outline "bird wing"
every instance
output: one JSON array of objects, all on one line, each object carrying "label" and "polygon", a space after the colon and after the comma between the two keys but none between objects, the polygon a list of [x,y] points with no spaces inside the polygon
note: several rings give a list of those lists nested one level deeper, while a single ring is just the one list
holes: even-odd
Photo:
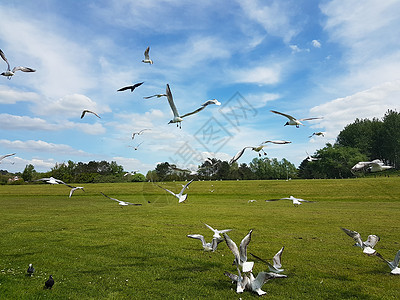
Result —
[{"label": "bird wing", "polygon": [[110,199],[121,203],[122,201],[123,203],[123,201],[110,197],[101,192],[100,192],[102,195]]},{"label": "bird wing", "polygon": [[82,112],[81,119],[84,117],[86,113],[91,113],[98,117],[99,118],[101,118],[98,114],[92,111],[88,110],[85,110]]},{"label": "bird wing", "polygon": [[231,279],[231,280],[235,282],[239,281],[239,276],[228,272],[224,272],[224,276],[225,275]]},{"label": "bird wing", "polygon": [[270,111],[276,114],[279,114],[288,118],[291,120],[295,121],[297,119],[287,114],[282,113],[277,111],[271,110]]},{"label": "bird wing", "polygon": [[148,46],[145,51],[144,54],[146,60],[147,60],[151,59],[149,57],[149,53],[150,47]]},{"label": "bird wing", "polygon": [[363,244],[363,242],[362,242],[360,234],[358,232],[350,230],[345,228],[341,228],[344,232],[355,240],[360,246],[360,248]]},{"label": "bird wing", "polygon": [[286,199],[290,199],[288,198],[281,198],[277,199],[272,199],[264,200],[267,202],[277,201]]},{"label": "bird wing", "polygon": [[251,235],[253,230],[250,230],[248,234],[244,237],[240,244],[240,258],[242,262],[246,262],[247,260],[247,247],[251,240]]},{"label": "bird wing", "polygon": [[245,147],[241,150],[230,160],[229,164],[231,164],[237,161],[244,153],[247,148],[254,148],[249,146],[248,146],[246,147]]},{"label": "bird wing", "polygon": [[290,141],[278,140],[268,140],[262,143],[263,144],[269,143],[280,144],[286,144],[291,143]]},{"label": "bird wing", "polygon": [[0,157],[0,161],[7,157],[17,154],[15,153],[11,153],[13,154],[8,154],[1,156]]},{"label": "bird wing", "polygon": [[238,248],[235,242],[233,242],[231,238],[225,233],[224,234],[224,238],[228,247],[231,251],[235,257],[235,262],[237,266],[240,264],[240,256]]},{"label": "bird wing", "polygon": [[14,67],[12,71],[14,73],[19,70],[25,72],[33,72],[37,71],[31,68],[27,67],[17,66],[19,67]]},{"label": "bird wing", "polygon": [[7,70],[10,71],[10,66],[8,61],[3,51],[0,49],[0,55],[2,59],[6,62],[8,66]]},{"label": "bird wing", "polygon": [[157,186],[163,189],[171,194],[176,197],[179,198],[179,196],[171,191],[165,188],[160,186],[161,185],[155,184]]},{"label": "bird wing", "polygon": [[189,234],[191,235],[187,235],[187,237],[195,239],[197,239],[201,240],[203,247],[206,243],[203,235],[197,234]]},{"label": "bird wing", "polygon": [[200,108],[196,109],[196,110],[189,113],[187,113],[179,117],[183,118],[196,113],[199,112],[205,108],[205,106],[201,106]]},{"label": "bird wing", "polygon": [[143,132],[147,130],[152,130],[150,129],[143,129],[138,132],[139,135],[143,133]]},{"label": "bird wing", "polygon": [[273,258],[273,264],[274,268],[279,269],[282,267],[281,260],[282,253],[284,249],[284,247],[282,247],[275,255]]},{"label": "bird wing", "polygon": [[124,201],[126,204],[131,205],[138,206],[142,206],[142,204],[138,203],[140,204],[136,203],[132,203]]},{"label": "bird wing", "polygon": [[179,114],[173,100],[173,97],[168,83],[166,86],[166,93],[169,104],[173,113],[174,117],[179,117]]},{"label": "bird wing", "polygon": [[194,179],[192,179],[192,180],[185,184],[185,185],[181,190],[179,194],[180,195],[182,195],[186,188],[192,183]]},{"label": "bird wing", "polygon": [[203,103],[200,108],[199,108],[192,112],[182,115],[184,116],[179,116],[182,118],[199,112],[205,108],[207,106],[211,104],[220,105],[222,104],[217,100],[215,99],[212,100],[209,100]]},{"label": "bird wing", "polygon": [[307,118],[297,119],[300,121],[312,120],[317,119],[322,119],[322,117],[315,117],[311,118]]},{"label": "bird wing", "polygon": [[69,197],[70,199],[73,193],[77,188],[71,188],[69,195]]},{"label": "bird wing", "polygon": [[391,262],[390,262],[394,268],[398,267],[400,259],[400,249],[396,254],[394,260]]},{"label": "bird wing", "polygon": [[118,91],[124,91],[130,89],[134,88],[132,87],[134,86],[126,86],[124,87],[123,87],[117,90]]},{"label": "bird wing", "polygon": [[143,97],[145,99],[149,99],[155,97],[159,98],[164,96],[168,96],[165,94],[156,94],[154,95]]},{"label": "bird wing", "polygon": [[367,239],[364,243],[365,246],[369,247],[374,248],[377,243],[380,239],[380,237],[376,235],[369,235]]},{"label": "bird wing", "polygon": [[207,227],[215,233],[217,231],[215,229],[208,225],[209,224],[204,223],[205,226]]},{"label": "bird wing", "polygon": [[144,83],[145,82],[139,82],[141,83],[136,83],[133,85],[133,89],[137,88],[138,87]]}]

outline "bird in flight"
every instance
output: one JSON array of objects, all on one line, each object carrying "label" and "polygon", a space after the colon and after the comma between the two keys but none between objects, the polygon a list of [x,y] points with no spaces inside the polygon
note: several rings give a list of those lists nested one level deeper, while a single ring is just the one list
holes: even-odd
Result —
[{"label": "bird in flight", "polygon": [[310,138],[315,135],[316,136],[320,136],[324,137],[325,136],[325,132],[314,132],[313,134],[308,137]]},{"label": "bird in flight", "polygon": [[173,113],[174,119],[170,120],[168,124],[173,123],[177,123],[177,127],[181,128],[181,123],[183,120],[183,118],[199,112],[205,108],[207,106],[211,104],[220,105],[222,104],[219,101],[215,99],[209,100],[202,104],[200,108],[197,109],[192,112],[183,115],[179,115],[178,111],[174,103],[173,97],[170,89],[169,84],[167,84],[166,89],[166,93],[169,104]]},{"label": "bird in flight", "polygon": [[377,256],[383,260],[383,261],[387,263],[391,270],[391,274],[399,275],[400,273],[400,268],[398,267],[400,259],[400,249],[396,254],[394,260],[392,261],[387,261],[387,260],[383,258],[381,254],[377,252],[376,255]]},{"label": "bird in flight", "polygon": [[133,132],[132,135],[132,139],[134,139],[135,135],[141,135],[144,131],[148,130],[152,130],[150,129],[143,129],[138,132]]},{"label": "bird in flight", "polygon": [[181,190],[178,194],[175,193],[161,186],[156,184],[156,185],[162,189],[163,189],[168,192],[174,196],[179,200],[178,203],[180,203],[184,202],[187,198],[188,195],[187,194],[183,194],[186,189],[193,181],[193,179],[187,183],[186,184]]},{"label": "bird in flight", "polygon": [[376,235],[369,235],[366,241],[364,242],[362,241],[361,236],[358,232],[350,230],[345,228],[341,228],[346,234],[353,238],[356,242],[357,243],[353,246],[357,246],[364,250],[362,252],[368,255],[374,255],[376,254],[376,250],[374,248],[377,243],[380,239],[380,237]]},{"label": "bird in flight", "polygon": [[118,205],[125,206],[132,205],[136,206],[140,206],[143,204],[136,204],[120,200],[110,197],[101,192],[100,192],[104,197],[105,195],[105,197],[118,202],[120,204]]},{"label": "bird in flight", "polygon": [[136,147],[128,145],[128,147],[132,147],[134,150],[138,150],[139,146],[144,142],[140,142],[142,143],[139,143]]},{"label": "bird in flight", "polygon": [[145,59],[141,61],[144,63],[154,64],[152,63],[154,62],[150,59],[149,54],[150,47],[147,47],[144,53]]},{"label": "bird in flight", "polygon": [[228,247],[231,251],[235,257],[234,263],[239,269],[239,265],[242,266],[242,271],[245,272],[251,272],[252,269],[254,265],[254,262],[248,262],[247,259],[247,248],[251,240],[251,235],[253,230],[250,230],[248,234],[243,238],[240,244],[239,249],[234,241],[225,233],[223,233],[226,243]]},{"label": "bird in flight", "polygon": [[281,200],[291,200],[294,206],[302,205],[300,204],[303,202],[305,202],[312,203],[316,201],[311,201],[298,198],[296,198],[292,196],[289,196],[291,197],[287,197],[278,199],[272,199],[266,200],[264,201],[269,202]]},{"label": "bird in flight", "polygon": [[118,91],[123,91],[128,90],[130,89],[132,93],[135,89],[136,88],[143,84],[145,82],[139,82],[141,83],[137,83],[133,85],[123,87],[117,90]]},{"label": "bird in flight", "polygon": [[0,75],[7,77],[9,80],[14,75],[16,71],[29,72],[33,72],[37,71],[33,69],[28,67],[21,67],[23,66],[14,67],[11,71],[10,66],[10,65],[3,51],[0,48],[0,55],[3,60],[7,63],[7,71],[1,73]]},{"label": "bird in flight", "polygon": [[79,189],[80,189],[85,192],[84,188],[82,187],[71,187],[70,194],[69,193],[69,198],[71,198],[74,192],[75,191]]},{"label": "bird in flight", "polygon": [[155,97],[159,98],[164,96],[167,97],[167,95],[165,94],[156,94],[154,95],[143,97],[145,99],[149,99]]},{"label": "bird in flight", "polygon": [[84,110],[83,111],[81,115],[81,120],[85,115],[87,113],[91,113],[98,117],[99,118],[101,118],[98,114],[92,111],[86,109]]},{"label": "bird in flight", "polygon": [[318,117],[311,118],[307,118],[297,119],[292,116],[277,111],[271,110],[271,112],[287,117],[290,120],[284,124],[284,126],[288,125],[292,125],[297,127],[298,129],[300,124],[301,125],[306,126],[300,122],[302,121],[305,121],[317,119],[323,119]]},{"label": "bird in flight", "polygon": [[11,153],[13,154],[8,154],[0,156],[0,164],[2,160],[7,157],[15,155],[17,153]]},{"label": "bird in flight", "polygon": [[273,260],[273,264],[272,264],[265,260],[251,253],[250,254],[255,258],[267,264],[268,267],[270,271],[276,273],[280,273],[284,271],[284,269],[282,269],[281,258],[284,247],[282,247],[275,255],[272,260]]},{"label": "bird in flight", "polygon": [[210,251],[214,252],[217,248],[218,244],[223,241],[223,239],[219,239],[214,237],[212,240],[212,242],[207,243],[205,240],[204,236],[199,234],[191,234],[187,235],[187,237],[195,239],[199,239],[202,243],[202,244],[204,251]]}]

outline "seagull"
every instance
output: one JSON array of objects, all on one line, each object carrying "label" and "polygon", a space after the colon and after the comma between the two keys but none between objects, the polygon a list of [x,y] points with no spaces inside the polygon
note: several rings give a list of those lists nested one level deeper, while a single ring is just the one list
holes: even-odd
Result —
[{"label": "seagull", "polygon": [[81,115],[81,120],[85,115],[87,113],[91,113],[98,117],[99,118],[101,118],[98,114],[92,111],[86,109],[84,110],[83,111]]},{"label": "seagull", "polygon": [[191,235],[187,235],[187,237],[201,240],[204,251],[210,251],[214,252],[217,248],[218,244],[224,240],[215,237],[213,238],[211,243],[206,243],[204,236],[199,234],[189,234]]},{"label": "seagull", "polygon": [[35,269],[32,264],[29,264],[27,271],[27,274],[30,276],[32,276],[35,270]]},{"label": "seagull", "polygon": [[0,156],[0,164],[2,160],[7,157],[15,155],[17,153],[11,153],[13,154],[8,154]]},{"label": "seagull", "polygon": [[248,203],[258,202],[256,201],[258,200],[253,199],[249,200],[248,199]]},{"label": "seagull", "polygon": [[143,204],[136,204],[124,201],[119,200],[108,196],[101,192],[100,192],[102,195],[110,199],[118,202],[120,204],[118,205],[125,206],[132,205],[136,206],[140,206]]},{"label": "seagull", "polygon": [[54,280],[52,276],[53,275],[50,275],[48,280],[45,283],[44,289],[50,289],[52,288],[54,284]]},{"label": "seagull", "polygon": [[307,202],[312,203],[316,201],[311,201],[298,198],[296,198],[292,196],[288,197],[290,198],[284,197],[286,198],[274,199],[264,200],[267,202],[282,200],[291,200],[293,203],[293,205],[297,206],[301,204],[301,202]]},{"label": "seagull", "polygon": [[186,184],[181,190],[179,194],[176,194],[173,192],[156,184],[159,187],[163,189],[168,192],[180,200],[177,202],[180,203],[184,202],[187,198],[188,195],[183,193],[188,186],[192,183],[194,179],[193,179],[187,183]]},{"label": "seagull", "polygon": [[345,228],[341,228],[346,234],[353,238],[356,242],[357,243],[353,245],[362,248],[364,253],[368,255],[375,255],[377,250],[373,249],[377,243],[380,239],[380,237],[376,235],[369,235],[366,241],[364,243],[361,239],[361,235],[358,232],[350,230]]},{"label": "seagull", "polygon": [[260,150],[264,155],[267,155],[267,153],[262,149],[268,145],[264,145],[268,143],[279,144],[286,144],[291,143],[290,141],[276,140],[269,140],[264,142],[258,146],[247,146],[245,147],[236,154],[229,162],[229,164],[232,164],[238,160],[244,153],[246,149],[250,149],[257,152],[260,158],[261,156]]},{"label": "seagull", "polygon": [[377,159],[374,160],[370,162],[359,162],[350,169],[353,171],[359,171],[365,169],[369,170],[371,172],[377,172],[382,171],[393,168],[392,166],[385,166],[383,162],[381,160]]},{"label": "seagull", "polygon": [[155,97],[159,98],[164,96],[167,97],[167,94],[156,94],[154,95],[143,97],[145,99],[149,99]]},{"label": "seagull", "polygon": [[135,175],[138,171],[134,171],[130,172],[126,172],[123,176],[131,175]]},{"label": "seagull", "polygon": [[313,157],[311,155],[310,156],[306,150],[307,157],[308,158],[306,158],[308,162],[316,161],[320,159]]},{"label": "seagull", "polygon": [[222,104],[219,101],[215,99],[209,100],[202,104],[201,107],[192,112],[180,116],[174,103],[172,94],[168,83],[166,86],[166,93],[169,104],[173,113],[174,119],[170,120],[168,124],[173,123],[177,123],[177,127],[179,126],[181,129],[181,123],[183,120],[183,118],[196,113],[202,110],[207,106],[211,104],[220,105]]},{"label": "seagull", "polygon": [[325,136],[325,132],[314,132],[313,134],[308,137],[310,138],[315,135],[316,136],[320,136],[324,137]]},{"label": "seagull", "polygon": [[153,63],[153,62],[149,57],[149,53],[150,47],[147,47],[144,53],[145,59],[141,61],[144,63],[154,64]]},{"label": "seagull", "polygon": [[11,72],[10,67],[8,60],[5,56],[4,52],[0,49],[0,55],[3,60],[7,63],[7,71],[1,73],[0,75],[5,76],[9,79],[15,74],[15,72],[19,70],[23,72],[34,72],[37,71],[31,68],[18,66],[13,68]]},{"label": "seagull", "polygon": [[135,147],[128,145],[128,147],[132,147],[134,150],[138,150],[138,147],[144,142],[139,143],[136,147]]},{"label": "seagull", "polygon": [[398,265],[399,265],[400,257],[400,249],[396,254],[394,260],[390,262],[383,258],[380,253],[376,252],[376,255],[380,258],[385,262],[387,263],[391,270],[391,274],[399,275],[400,273],[400,269]]},{"label": "seagull", "polygon": [[66,184],[66,183],[61,180],[57,179],[53,178],[55,177],[50,177],[48,178],[43,178],[35,180],[36,181],[45,181],[46,183],[53,184],[61,184],[59,183],[66,185],[70,187],[73,187]]},{"label": "seagull", "polygon": [[123,91],[128,90],[130,89],[132,93],[135,89],[136,88],[143,84],[145,82],[139,82],[141,83],[137,83],[130,86],[126,86],[119,89],[116,91]]},{"label": "seagull", "polygon": [[143,129],[138,132],[133,132],[132,135],[132,141],[134,139],[135,135],[141,135],[144,131],[148,130],[152,130],[150,129]]},{"label": "seagull", "polygon": [[267,264],[268,267],[271,272],[276,273],[280,273],[284,271],[284,269],[282,269],[281,258],[284,247],[282,247],[275,255],[273,258],[273,264],[271,264],[267,261],[251,253],[250,254],[257,259]]},{"label": "seagull", "polygon": [[82,187],[72,187],[70,191],[69,198],[71,198],[75,190],[81,189],[81,190],[85,192],[84,188]]},{"label": "seagull", "polygon": [[214,232],[213,238],[217,238],[218,239],[223,240],[223,237],[219,234],[222,234],[230,231],[233,229],[227,229],[221,230],[215,229],[208,225],[204,223],[204,225]]},{"label": "seagull", "polygon": [[253,230],[250,230],[248,234],[243,238],[240,244],[239,249],[238,248],[235,242],[233,242],[229,236],[225,233],[223,233],[226,243],[229,249],[231,250],[235,257],[234,264],[238,267],[239,265],[242,266],[242,271],[244,272],[248,272],[252,270],[254,263],[255,262],[247,262],[247,247],[251,240],[251,235]]},{"label": "seagull", "polygon": [[290,125],[295,125],[298,129],[300,124],[304,126],[300,121],[305,121],[317,119],[322,119],[320,118],[307,118],[297,119],[291,116],[277,111],[271,110],[270,111],[276,114],[279,114],[288,118],[290,120],[283,126]]}]

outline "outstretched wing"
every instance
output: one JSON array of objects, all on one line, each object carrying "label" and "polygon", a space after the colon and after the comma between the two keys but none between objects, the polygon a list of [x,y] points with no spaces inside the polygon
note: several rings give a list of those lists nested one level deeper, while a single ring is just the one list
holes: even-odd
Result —
[{"label": "outstretched wing", "polygon": [[144,54],[146,60],[150,60],[149,55],[149,53],[150,47],[148,46],[145,51]]},{"label": "outstretched wing", "polygon": [[202,104],[201,107],[192,112],[185,114],[179,117],[181,117],[181,118],[200,112],[202,110],[207,106],[211,104],[220,105],[222,104],[217,100],[215,99],[211,100],[209,100]]},{"label": "outstretched wing", "polygon": [[360,247],[362,247],[363,243],[361,239],[361,237],[359,233],[355,231],[350,230],[345,228],[341,228],[347,235],[353,238]]},{"label": "outstretched wing", "polygon": [[286,117],[291,120],[295,121],[297,119],[287,114],[282,113],[277,111],[271,110],[270,111],[276,114],[278,114]]},{"label": "outstretched wing", "polygon": [[318,119],[322,119],[322,117],[315,117],[311,118],[307,118],[297,119],[300,121],[305,121]]},{"label": "outstretched wing", "polygon": [[284,247],[282,247],[275,255],[273,258],[273,265],[276,269],[280,269],[282,267],[281,260],[282,253],[284,249]]},{"label": "outstretched wing", "polygon": [[364,243],[365,246],[372,248],[374,248],[377,243],[380,239],[380,237],[376,235],[369,235],[367,239]]},{"label": "outstretched wing", "polygon": [[8,65],[7,70],[10,71],[10,66],[6,57],[3,51],[0,49],[0,55],[1,57],[7,64]]},{"label": "outstretched wing", "polygon": [[240,244],[240,258],[242,262],[246,262],[247,260],[247,247],[251,240],[251,235],[253,230],[250,230],[248,234],[244,237]]},{"label": "outstretched wing", "polygon": [[34,72],[37,70],[27,67],[17,66],[19,67],[14,67],[12,71],[14,74],[16,71],[29,72]]},{"label": "outstretched wing", "polygon": [[232,164],[238,160],[244,153],[247,148],[254,148],[252,147],[245,147],[237,153],[229,162],[229,164]]},{"label": "outstretched wing", "polygon": [[173,113],[174,117],[179,117],[179,114],[173,100],[173,97],[168,83],[166,86],[166,93],[169,104]]},{"label": "outstretched wing", "polygon": [[223,234],[225,239],[225,240],[228,247],[231,251],[235,257],[235,262],[238,267],[240,263],[240,255],[239,250],[235,242],[233,242],[231,238],[225,233]]},{"label": "outstretched wing", "polygon": [[155,185],[164,190],[168,192],[173,195],[173,196],[178,197],[176,194],[169,190],[165,188],[160,186],[161,185],[156,184]]},{"label": "outstretched wing", "polygon": [[188,235],[187,236],[187,237],[195,239],[199,239],[202,243],[203,247],[206,243],[203,235],[197,234],[190,234]]},{"label": "outstretched wing", "polygon": [[11,153],[13,154],[8,154],[1,156],[0,157],[0,161],[7,157],[17,154],[15,153]]},{"label": "outstretched wing", "polygon": [[179,194],[182,195],[185,190],[194,180],[193,178],[192,180],[191,180],[187,183],[185,185],[181,190]]}]

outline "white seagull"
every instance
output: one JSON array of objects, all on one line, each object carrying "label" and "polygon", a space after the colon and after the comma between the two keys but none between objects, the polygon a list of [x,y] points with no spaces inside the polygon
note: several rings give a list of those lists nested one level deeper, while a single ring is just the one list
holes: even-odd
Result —
[{"label": "white seagull", "polygon": [[71,198],[74,192],[75,191],[79,189],[80,189],[85,192],[84,188],[82,187],[72,187],[70,191],[69,198]]},{"label": "white seagull", "polygon": [[64,182],[61,180],[57,179],[53,177],[48,177],[50,178],[43,178],[35,180],[36,181],[45,181],[46,183],[53,184],[63,184],[68,186],[70,185],[68,185]]},{"label": "white seagull", "polygon": [[14,75],[16,71],[29,72],[34,72],[37,70],[31,69],[33,68],[23,67],[22,66],[14,67],[11,71],[9,63],[6,57],[5,56],[4,52],[0,49],[0,55],[3,60],[7,63],[7,71],[1,73],[0,75],[5,76],[9,79]]},{"label": "white seagull", "polygon": [[35,270],[35,269],[31,263],[30,263],[27,270],[27,274],[30,276],[32,276]]},{"label": "white seagull", "polygon": [[353,172],[355,171],[368,170],[371,172],[377,172],[382,171],[393,168],[392,166],[386,166],[381,160],[377,159],[374,160],[370,162],[359,162],[351,168],[352,173]]},{"label": "white seagull", "polygon": [[147,130],[152,130],[150,129],[143,129],[137,132],[133,132],[132,135],[132,141],[134,139],[135,135],[139,135],[143,134],[143,132]]},{"label": "white seagull", "polygon": [[143,97],[145,99],[149,99],[155,97],[159,98],[164,96],[167,97],[167,95],[165,94],[156,94],[154,95]]},{"label": "white seagull", "polygon": [[170,120],[168,124],[173,123],[177,123],[177,127],[179,126],[181,129],[181,123],[183,120],[183,118],[188,116],[199,112],[205,108],[207,106],[211,104],[220,105],[222,104],[219,101],[215,99],[209,100],[203,103],[200,108],[199,108],[192,112],[183,115],[179,115],[179,114],[175,105],[172,94],[168,83],[166,86],[166,93],[168,101],[174,116],[172,120]]},{"label": "white seagull", "polygon": [[84,110],[83,111],[81,115],[81,120],[85,115],[87,113],[91,113],[98,117],[99,118],[101,118],[98,114],[92,111],[86,109]]},{"label": "white seagull", "polygon": [[180,203],[184,202],[187,198],[188,195],[183,193],[188,186],[192,183],[194,179],[193,179],[187,183],[186,184],[181,190],[178,194],[176,194],[173,192],[157,184],[156,185],[161,188],[168,192],[174,196],[179,200],[178,203]]},{"label": "white seagull", "polygon": [[7,157],[15,155],[17,153],[11,153],[13,154],[8,154],[0,156],[0,164],[2,160]]},{"label": "white seagull", "polygon": [[140,206],[143,204],[136,204],[124,201],[119,200],[108,196],[101,192],[100,192],[102,195],[110,199],[118,202],[120,204],[118,205],[125,206],[132,205],[136,206]]},{"label": "white seagull", "polygon": [[316,136],[320,136],[324,137],[325,136],[325,132],[314,132],[313,134],[308,137],[310,138],[315,135]]},{"label": "white seagull", "polygon": [[267,155],[267,153],[262,149],[268,145],[264,145],[268,143],[279,144],[286,144],[291,143],[290,141],[276,140],[269,140],[264,142],[258,146],[247,146],[245,147],[236,154],[229,162],[229,164],[232,164],[238,160],[244,153],[246,149],[250,149],[258,153],[259,157],[261,157],[261,155],[260,151],[265,155]]},{"label": "white seagull", "polygon": [[272,264],[265,260],[251,253],[250,254],[257,259],[267,264],[268,267],[271,272],[276,273],[280,273],[284,271],[284,269],[282,269],[281,258],[284,247],[282,247],[275,255],[272,260],[273,260],[273,264]]},{"label": "white seagull", "polygon": [[396,254],[394,260],[392,261],[388,261],[382,257],[380,253],[377,252],[376,255],[380,258],[385,262],[387,263],[391,270],[390,274],[400,275],[399,260],[400,262],[400,249]]},{"label": "white seagull", "polygon": [[202,245],[204,249],[204,251],[210,251],[214,252],[217,248],[218,244],[223,241],[223,239],[213,238],[211,243],[206,243],[204,236],[199,234],[189,234],[191,235],[187,235],[187,237],[195,239],[199,239],[202,243]]},{"label": "white seagull", "polygon": [[154,62],[150,59],[149,54],[150,47],[147,47],[144,53],[145,59],[141,61],[144,63],[154,64],[152,63]]},{"label": "white seagull", "polygon": [[228,247],[231,251],[235,257],[234,263],[237,267],[242,266],[242,271],[245,272],[250,272],[254,266],[254,262],[247,262],[247,247],[251,240],[251,235],[253,230],[250,230],[248,234],[243,238],[240,244],[239,249],[238,248],[235,242],[233,242],[231,238],[225,233],[223,233],[226,243]]},{"label": "white seagull", "polygon": [[222,234],[230,231],[233,229],[227,229],[221,230],[215,229],[210,226],[209,225],[204,223],[205,226],[214,232],[213,238],[217,238],[218,239],[223,240],[223,237],[219,234]]},{"label": "white seagull", "polygon": [[136,146],[136,147],[129,145],[127,146],[133,148],[134,150],[138,150],[139,146],[143,143],[143,141]]},{"label": "white seagull", "polygon": [[277,111],[271,110],[271,112],[287,117],[289,120],[288,122],[284,124],[284,126],[289,125],[295,125],[298,129],[300,124],[301,125],[306,126],[300,122],[302,121],[305,121],[317,119],[323,119],[319,117],[309,118],[307,118],[297,119],[287,114],[282,113]]},{"label": "white seagull", "polygon": [[364,253],[368,255],[372,255],[376,254],[376,250],[374,249],[373,249],[377,243],[380,239],[380,237],[376,235],[369,235],[366,241],[364,242],[362,241],[361,236],[358,232],[350,230],[345,228],[341,228],[346,234],[353,238],[356,242],[357,243],[353,245],[362,248]]},{"label": "white seagull", "polygon": [[296,198],[292,196],[289,197],[286,197],[278,199],[272,199],[266,200],[264,201],[269,202],[281,200],[291,200],[295,206],[301,205],[301,202],[305,202],[312,203],[316,201],[311,201],[302,199],[300,198]]},{"label": "white seagull", "polygon": [[306,158],[308,162],[316,161],[320,159],[313,157],[311,155],[310,156],[306,150],[307,157],[308,158]]}]

